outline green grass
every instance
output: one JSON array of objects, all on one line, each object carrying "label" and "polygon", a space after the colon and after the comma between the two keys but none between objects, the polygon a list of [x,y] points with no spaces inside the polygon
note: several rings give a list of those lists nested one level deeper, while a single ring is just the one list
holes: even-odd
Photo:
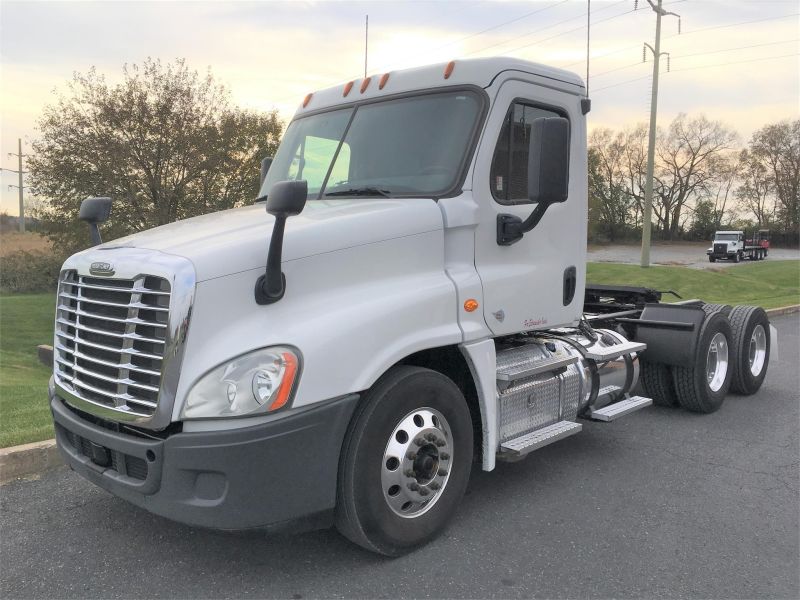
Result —
[{"label": "green grass", "polygon": [[53,294],[0,295],[0,447],[4,447],[43,440],[54,437],[48,402],[47,386],[51,370],[38,362],[36,348],[40,344],[52,344],[55,300]]},{"label": "green grass", "polygon": [[[651,287],[662,291],[672,289],[685,299],[697,298],[714,303],[759,305],[765,308],[774,308],[800,303],[800,261],[794,260],[776,261],[767,259],[767,261],[724,267],[701,269],[667,266],[654,266],[644,269],[636,265],[608,263],[588,263],[587,282],[598,284],[614,284]],[[664,295],[664,301],[670,301],[671,295]]]},{"label": "green grass", "polygon": [[[54,296],[50,294],[0,296],[0,447],[32,442],[52,437],[53,433],[47,400],[47,384],[51,370],[39,364],[36,355],[36,345],[51,344],[54,307]],[[770,308],[800,303],[800,261],[771,261],[701,270],[658,265],[645,270],[631,264],[589,263],[587,280],[593,283],[640,285],[662,290],[673,289],[686,298],[700,298],[706,301],[731,304],[754,304]]]}]

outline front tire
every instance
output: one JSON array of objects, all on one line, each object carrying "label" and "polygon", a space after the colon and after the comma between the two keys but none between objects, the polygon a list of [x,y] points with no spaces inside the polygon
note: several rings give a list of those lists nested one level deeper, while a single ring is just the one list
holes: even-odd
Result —
[{"label": "front tire", "polygon": [[713,256],[709,256],[708,259],[710,263],[714,263],[716,262],[716,258]]},{"label": "front tire", "polygon": [[371,551],[390,556],[402,555],[430,541],[444,529],[464,494],[471,469],[473,449],[473,431],[469,409],[462,393],[450,379],[435,371],[413,366],[399,366],[391,369],[367,392],[350,425],[340,459],[336,514],[336,526],[345,537]]},{"label": "front tire", "polygon": [[689,367],[677,366],[672,369],[673,381],[680,405],[687,410],[702,413],[712,413],[720,408],[730,387],[733,372],[732,351],[730,347],[733,337],[728,319],[720,310],[707,315],[700,332],[693,365]]},{"label": "front tire", "polygon": [[735,263],[739,263],[741,259],[741,257],[740,253],[737,252],[734,256],[734,259],[733,259]]}]

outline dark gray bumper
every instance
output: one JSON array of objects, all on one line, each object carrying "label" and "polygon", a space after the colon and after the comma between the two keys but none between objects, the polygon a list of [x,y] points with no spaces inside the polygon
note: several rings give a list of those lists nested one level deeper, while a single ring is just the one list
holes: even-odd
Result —
[{"label": "dark gray bumper", "polygon": [[335,505],[339,455],[346,430],[359,395],[349,395],[263,425],[226,431],[177,433],[156,441],[112,430],[84,419],[69,408],[57,397],[51,401],[58,445],[68,464],[82,476],[112,493],[156,514],[192,525],[221,529],[267,528],[303,519],[324,525]]}]

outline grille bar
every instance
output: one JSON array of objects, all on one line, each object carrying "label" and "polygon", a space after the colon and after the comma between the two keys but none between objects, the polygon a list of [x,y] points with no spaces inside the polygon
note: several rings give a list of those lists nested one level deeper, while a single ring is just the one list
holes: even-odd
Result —
[{"label": "grille bar", "polygon": [[[60,297],[69,299],[79,301],[106,306],[122,308],[130,308],[143,309],[164,312],[168,312],[170,308],[156,306],[142,303],[141,302],[129,303],[119,303],[106,301],[80,296],[73,295],[65,292],[61,292]],[[114,290],[129,293],[133,290]]]},{"label": "grille bar", "polygon": [[171,296],[168,280],[158,276],[142,275],[132,279],[103,279],[79,275],[73,270],[66,270],[61,275],[57,307],[54,371],[61,386],[81,399],[129,414],[149,417],[155,415],[161,388]]},{"label": "grille bar", "polygon": [[146,325],[158,328],[162,328],[166,329],[167,325],[166,324],[137,318],[128,319],[112,317],[110,316],[97,313],[80,310],[64,305],[58,304],[57,309],[69,312],[80,316],[84,316],[96,319],[101,319],[117,323]]},{"label": "grille bar", "polygon": [[152,338],[134,333],[118,333],[111,331],[103,330],[90,327],[83,325],[76,321],[70,321],[63,318],[58,318],[57,323],[65,325],[69,327],[73,327],[79,330],[106,336],[114,337],[124,339],[136,340],[150,343],[161,344],[165,344],[165,340],[156,338]]},{"label": "grille bar", "polygon": [[[60,344],[56,343],[56,349],[62,352],[68,352],[80,359],[86,360],[105,366],[115,368],[119,366],[117,363],[108,362],[69,348]],[[160,372],[155,370],[151,370],[138,367],[132,364],[129,364],[125,367],[130,370],[153,376],[160,376]]]}]

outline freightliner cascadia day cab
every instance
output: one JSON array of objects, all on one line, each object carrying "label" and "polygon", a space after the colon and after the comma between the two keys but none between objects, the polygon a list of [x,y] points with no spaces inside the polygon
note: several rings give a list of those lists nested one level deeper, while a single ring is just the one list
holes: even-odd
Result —
[{"label": "freightliner cascadia day cab", "polygon": [[[754,394],[765,378],[775,333],[761,308],[705,304],[697,299],[662,304],[660,292],[646,288],[586,285],[587,189],[586,115],[591,106],[581,79],[572,73],[514,59],[498,58],[461,61],[383,74],[307,95],[287,129],[274,159],[263,161],[259,201],[253,205],[185,220],[95,246],[67,259],[60,274],[50,397],[58,444],[71,468],[106,490],[154,513],[192,525],[228,530],[336,527],[352,541],[380,554],[399,555],[433,539],[455,513],[473,467],[487,470],[581,431],[585,419],[612,421],[654,403],[704,413],[718,409],[729,391]],[[80,208],[95,240],[110,208],[108,198],[88,198]]]}]

